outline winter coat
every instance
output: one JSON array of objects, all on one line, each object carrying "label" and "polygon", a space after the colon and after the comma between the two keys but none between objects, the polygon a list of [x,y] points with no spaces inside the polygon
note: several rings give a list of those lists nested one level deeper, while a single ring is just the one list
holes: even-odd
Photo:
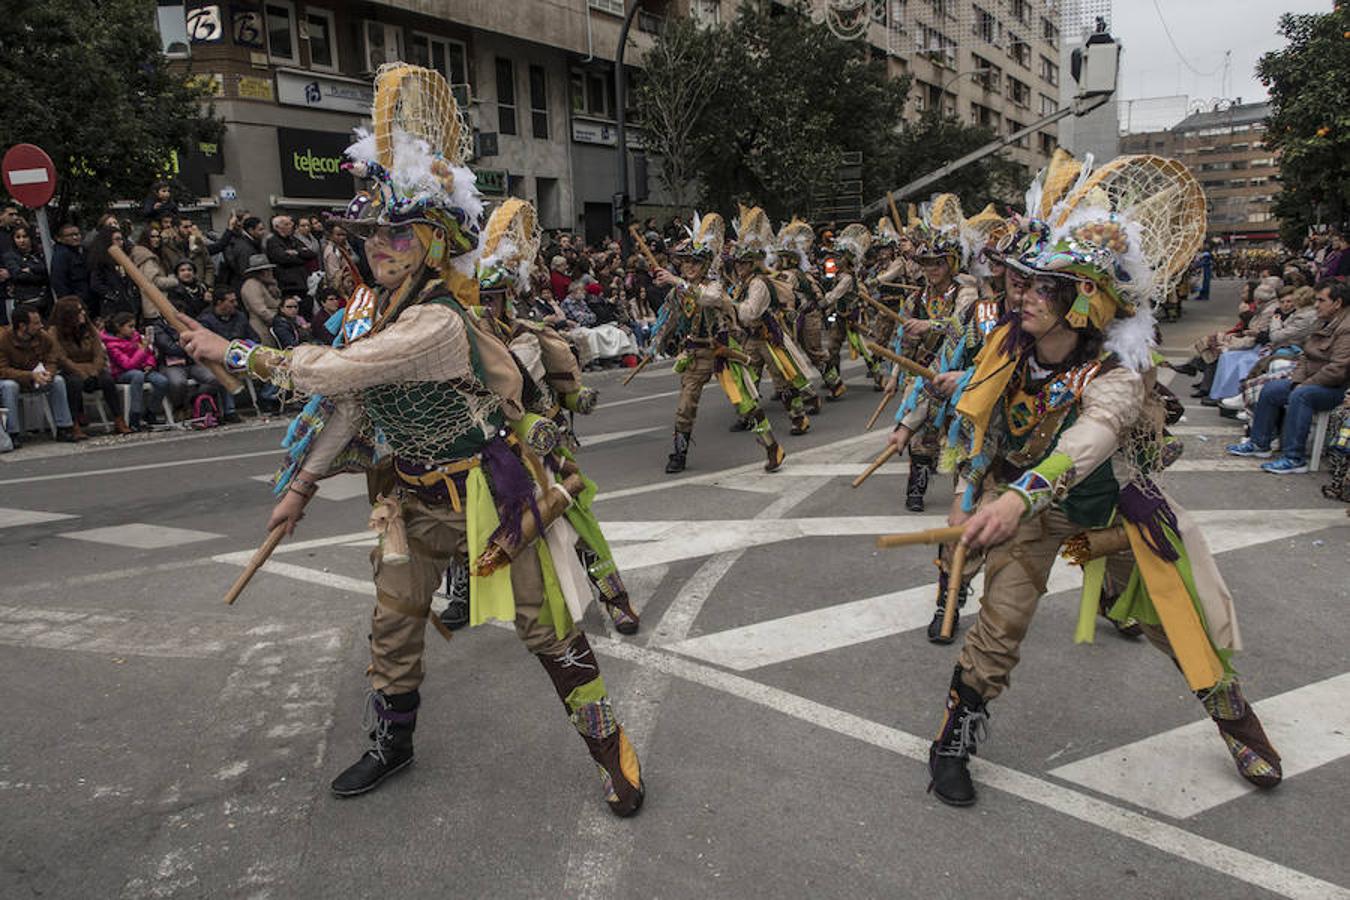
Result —
[{"label": "winter coat", "polygon": [[1350,382],[1350,308],[1343,307],[1334,319],[1325,322],[1319,321],[1319,325],[1301,344],[1303,354],[1293,372],[1292,379],[1295,384],[1309,384],[1337,388],[1346,387]]},{"label": "winter coat", "polygon": [[108,318],[119,312],[128,312],[139,316],[142,302],[139,291],[129,277],[115,263],[107,262],[95,266],[89,275],[89,285],[92,298],[90,314],[91,318],[97,316]]},{"label": "winter coat", "polygon": [[60,374],[60,354],[55,344],[45,331],[40,330],[30,335],[26,341],[19,341],[11,325],[0,329],[0,379],[16,381],[23,387],[30,388],[34,386],[33,372],[40,362],[50,373]]},{"label": "winter coat", "polygon": [[71,295],[78,296],[88,306],[91,301],[91,277],[83,247],[71,248],[63,244],[57,244],[53,250],[53,258],[50,271],[50,284],[55,297]]},{"label": "winter coat", "polygon": [[10,274],[9,284],[12,298],[16,304],[32,302],[37,303],[45,315],[51,305],[51,295],[48,289],[49,281],[46,262],[41,252],[35,249],[25,254],[16,250],[5,255],[0,261],[0,266],[8,270]]},{"label": "winter coat", "polygon": [[270,325],[278,313],[281,302],[281,294],[277,288],[268,285],[258,278],[251,276],[244,281],[239,292],[241,304],[247,312],[250,326],[257,334],[262,335],[265,343],[272,344],[269,332]]},{"label": "winter coat", "polygon": [[201,282],[194,282],[190,284],[181,283],[167,292],[168,299],[176,308],[195,318],[210,306],[206,287]]},{"label": "winter coat", "polygon": [[230,319],[222,319],[212,310],[208,310],[198,319],[201,325],[216,334],[229,340],[248,340],[256,343],[260,342],[259,334],[249,325],[249,317],[238,309]]},{"label": "winter coat", "polygon": [[[130,258],[143,275],[162,291],[166,292],[178,286],[178,281],[172,274],[166,273],[163,261],[152,249],[139,245],[131,247]],[[140,314],[143,320],[158,319],[162,315],[147,295],[143,294]]]},{"label": "winter coat", "polygon": [[101,338],[107,350],[112,375],[115,379],[127,371],[151,371],[156,368],[157,362],[154,351],[143,346],[141,337],[123,338],[104,332]]},{"label": "winter coat", "polygon": [[1310,306],[1297,309],[1282,317],[1277,314],[1270,322],[1269,331],[1269,341],[1271,345],[1298,344],[1316,329],[1318,321],[1314,307]]},{"label": "winter coat", "polygon": [[222,281],[237,290],[244,279],[243,273],[247,270],[250,257],[263,252],[262,245],[242,232],[230,232],[227,244],[223,252],[224,262],[220,273]]},{"label": "winter coat", "polygon": [[265,241],[264,250],[270,262],[276,266],[276,274],[278,285],[283,293],[288,295],[307,296],[308,292],[307,279],[308,275],[307,264],[310,260],[317,259],[317,253],[305,244],[294,234],[284,238],[276,234],[272,234]]},{"label": "winter coat", "polygon": [[306,341],[307,335],[301,328],[299,322],[279,313],[272,320],[270,331],[276,340],[278,345],[282,349],[290,349]]},{"label": "winter coat", "polygon": [[55,345],[59,354],[62,371],[70,373],[82,380],[96,376],[110,366],[106,348],[97,330],[87,325],[80,336],[73,340],[63,336],[54,328],[48,328],[46,332]]}]

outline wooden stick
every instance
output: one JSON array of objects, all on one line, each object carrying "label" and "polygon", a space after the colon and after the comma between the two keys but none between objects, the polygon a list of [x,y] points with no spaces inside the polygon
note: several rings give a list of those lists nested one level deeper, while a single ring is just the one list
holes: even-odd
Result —
[{"label": "wooden stick", "polygon": [[949,526],[906,533],[882,535],[877,538],[877,548],[892,548],[902,546],[939,544],[959,541],[964,531],[964,526]]},{"label": "wooden stick", "polygon": [[[121,267],[137,286],[145,297],[150,300],[170,327],[181,333],[186,330],[177,310],[159,288],[136,267],[120,247],[113,245],[108,248],[108,256]],[[210,370],[220,384],[231,394],[236,394],[243,390],[243,384],[218,363],[208,362],[204,365]]]},{"label": "wooden stick", "polygon": [[852,483],[852,488],[857,488],[886,462],[899,451],[895,445],[888,445],[886,449],[877,457],[873,461]]},{"label": "wooden stick", "polygon": [[875,354],[897,365],[903,370],[911,374],[918,375],[930,380],[934,379],[937,374],[934,370],[923,366],[912,360],[895,353],[887,348],[882,347],[874,342],[868,341],[867,346]]},{"label": "wooden stick", "polygon": [[861,293],[860,296],[880,313],[892,319],[898,324],[902,324],[906,320],[902,315],[879,302],[866,293]]},{"label": "wooden stick", "polygon": [[622,386],[626,386],[645,368],[647,364],[651,362],[652,357],[648,356],[644,356],[639,362],[623,380],[621,383]]},{"label": "wooden stick", "polygon": [[246,587],[255,573],[262,567],[285,536],[286,524],[282,523],[273,528],[264,542],[255,552],[244,570],[238,577],[225,596],[224,601],[226,605],[232,605]]},{"label": "wooden stick", "polygon": [[662,268],[656,259],[648,244],[642,236],[636,224],[630,224],[629,228],[629,232],[638,248],[640,252],[644,257],[653,271]]},{"label": "wooden stick", "polygon": [[865,431],[870,431],[873,427],[888,404],[896,396],[897,391],[888,389],[884,392],[880,402],[865,427]]},{"label": "wooden stick", "polygon": [[959,542],[955,546],[955,550],[949,568],[947,591],[940,634],[944,640],[950,640],[954,629],[954,622],[967,551],[967,545]]},{"label": "wooden stick", "polygon": [[892,220],[895,227],[900,234],[904,234],[904,226],[901,220],[892,191],[887,191],[887,199]]}]

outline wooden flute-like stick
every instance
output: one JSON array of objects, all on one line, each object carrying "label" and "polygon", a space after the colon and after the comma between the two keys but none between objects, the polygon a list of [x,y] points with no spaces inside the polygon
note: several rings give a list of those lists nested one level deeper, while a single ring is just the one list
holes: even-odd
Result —
[{"label": "wooden flute-like stick", "polygon": [[255,552],[244,570],[239,576],[224,597],[225,605],[232,605],[241,594],[257,571],[262,567],[285,536],[286,526],[282,523],[273,528],[264,542]]},{"label": "wooden flute-like stick", "polygon": [[656,259],[648,244],[642,236],[636,224],[630,224],[629,228],[629,232],[640,252],[644,257],[653,271],[657,269],[662,268]]},{"label": "wooden flute-like stick", "polygon": [[859,295],[880,313],[900,324],[902,324],[905,320],[903,316],[871,297],[870,294],[863,293]]},{"label": "wooden flute-like stick", "polygon": [[877,457],[873,461],[852,483],[852,488],[857,488],[869,477],[898,452],[898,448],[893,445],[888,445],[886,449]]},{"label": "wooden flute-like stick", "polygon": [[871,341],[867,341],[867,346],[873,353],[897,365],[906,372],[931,380],[935,378],[937,374],[934,370],[923,366],[912,360],[898,354]]},{"label": "wooden flute-like stick", "polygon": [[904,229],[892,191],[887,191],[887,199],[891,217],[894,225],[898,233],[903,234]]},{"label": "wooden flute-like stick", "polygon": [[[113,245],[108,248],[108,256],[121,267],[137,286],[141,292],[156,308],[169,326],[180,333],[186,330],[177,310],[159,288],[141,272],[120,247]],[[231,394],[236,394],[243,390],[243,384],[218,363],[207,361],[206,366],[212,373],[220,384]]]},{"label": "wooden flute-like stick", "polygon": [[882,549],[902,546],[939,544],[959,541],[964,531],[964,526],[948,526],[906,533],[882,535],[877,538],[877,547]]},{"label": "wooden flute-like stick", "polygon": [[897,391],[888,389],[884,393],[877,407],[867,423],[864,431],[870,431],[874,426],[882,413],[891,400],[896,396]]},{"label": "wooden flute-like stick", "polygon": [[958,601],[958,597],[965,566],[968,545],[958,542],[955,547],[949,569],[947,590],[940,634],[944,640],[950,640],[954,629],[954,622]]},{"label": "wooden flute-like stick", "polygon": [[644,356],[624,379],[621,383],[622,386],[626,386],[651,362],[652,357],[648,356]]}]

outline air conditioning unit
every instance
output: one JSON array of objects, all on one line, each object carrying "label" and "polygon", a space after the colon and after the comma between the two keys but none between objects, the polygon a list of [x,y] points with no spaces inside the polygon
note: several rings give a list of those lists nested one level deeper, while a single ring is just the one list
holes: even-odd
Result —
[{"label": "air conditioning unit", "polygon": [[404,60],[403,35],[401,26],[382,23],[367,19],[364,24],[364,70],[369,73],[373,73],[386,63]]}]

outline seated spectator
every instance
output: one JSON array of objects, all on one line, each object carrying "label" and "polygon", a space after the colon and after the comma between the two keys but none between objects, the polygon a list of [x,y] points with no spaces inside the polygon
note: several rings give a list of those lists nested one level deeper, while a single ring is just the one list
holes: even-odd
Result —
[{"label": "seated spectator", "polygon": [[1290,355],[1299,352],[1299,343],[1315,329],[1317,321],[1313,306],[1316,292],[1312,288],[1302,287],[1295,289],[1283,289],[1272,315],[1267,318],[1264,313],[1252,321],[1252,327],[1230,342],[1217,361],[1208,398],[1219,405],[1221,414],[1231,418],[1241,406],[1241,382],[1248,377],[1260,360],[1273,354]]},{"label": "seated spectator", "polygon": [[278,312],[271,322],[270,332],[279,349],[289,349],[309,341],[309,329],[305,322],[299,318],[300,300],[296,295],[283,297]]},{"label": "seated spectator", "polygon": [[331,330],[328,326],[330,320],[343,309],[343,301],[338,291],[331,287],[323,287],[319,292],[315,318],[311,325],[311,340],[316,343],[332,346],[341,328],[341,318],[334,324]]},{"label": "seated spectator", "polygon": [[549,275],[550,285],[555,298],[566,298],[572,279],[567,275],[568,261],[564,255],[560,254],[552,257],[549,264]]},{"label": "seated spectator", "polygon": [[56,301],[48,333],[57,348],[61,373],[65,380],[68,405],[74,419],[74,430],[87,424],[83,397],[85,393],[100,392],[108,411],[114,418],[113,426],[117,434],[129,434],[133,430],[128,427],[105,347],[97,331],[92,325],[79,298],[72,294]]},{"label": "seated spectator", "polygon": [[27,226],[20,225],[13,229],[11,236],[13,249],[0,259],[0,267],[8,272],[10,295],[15,305],[33,304],[44,317],[49,314],[52,304],[46,260],[40,247],[35,244],[33,234]]},{"label": "seated spectator", "polygon": [[1289,379],[1272,380],[1263,385],[1254,413],[1250,438],[1227,448],[1231,455],[1269,457],[1279,415],[1283,410],[1284,420],[1281,440],[1282,458],[1261,465],[1262,470],[1278,474],[1307,472],[1306,445],[1314,413],[1332,410],[1342,401],[1350,376],[1350,284],[1324,281],[1317,286],[1315,310],[1320,326],[1303,342],[1303,352]]},{"label": "seated spectator", "polygon": [[262,341],[270,346],[274,343],[269,331],[271,323],[279,311],[282,295],[275,273],[276,266],[264,255],[258,254],[251,257],[244,271],[244,276],[239,292],[239,296],[248,315],[249,323],[254,332],[262,336]]},{"label": "seated spectator", "polygon": [[[240,423],[232,395],[224,388],[209,369],[193,360],[185,351],[181,345],[178,331],[162,322],[154,330],[154,348],[161,361],[161,372],[168,381],[167,392],[170,403],[174,408],[185,410],[184,418],[190,418],[194,415],[190,405],[197,395],[207,393],[213,396],[224,423]],[[192,390],[189,380],[197,381],[196,391]]]},{"label": "seated spectator", "polygon": [[593,326],[596,322],[595,315],[586,300],[586,293],[585,286],[580,282],[571,282],[561,306],[563,312],[566,317],[565,325],[568,329]]},{"label": "seated spectator", "polygon": [[[169,273],[161,252],[162,242],[161,232],[157,225],[147,225],[143,230],[137,243],[130,250],[130,259],[145,277],[166,294],[178,285],[176,277]],[[141,295],[140,318],[145,323],[157,322],[161,317],[160,312],[147,295]]]},{"label": "seated spectator", "polygon": [[645,348],[650,337],[657,317],[648,299],[648,289],[644,287],[638,287],[627,295],[628,309],[628,314],[632,329],[640,347]]},{"label": "seated spectator", "polygon": [[[238,308],[238,301],[236,291],[218,288],[214,295],[214,303],[212,309],[201,316],[198,321],[202,326],[228,340],[248,340],[257,343],[261,342],[259,335],[251,326],[249,317]],[[264,382],[257,389],[259,412],[268,411],[274,412],[280,410],[280,404],[275,401],[277,390],[275,386]]]},{"label": "seated spectator", "polygon": [[516,313],[518,317],[547,324],[557,330],[564,330],[566,326],[566,316],[555,300],[552,290],[545,282],[532,293],[517,299]]},{"label": "seated spectator", "polygon": [[[136,331],[134,315],[122,311],[111,318],[108,329],[101,336],[107,350],[112,374],[117,383],[130,386],[128,425],[133,429],[149,430],[159,422],[155,410],[160,408],[167,392],[168,378],[157,370],[158,362],[149,338]],[[148,408],[145,402],[144,387],[147,383],[151,388],[151,399]]]},{"label": "seated spectator", "polygon": [[104,226],[99,231],[91,245],[88,254],[89,263],[90,317],[95,322],[107,319],[120,312],[139,314],[142,302],[139,290],[118,264],[107,254],[111,246],[123,247],[124,242],[123,233],[119,228]]},{"label": "seated spectator", "polygon": [[0,329],[0,405],[8,410],[6,429],[15,448],[21,446],[21,434],[25,426],[40,423],[23,423],[20,393],[41,393],[49,403],[58,431],[58,440],[69,442],[83,439],[83,434],[74,424],[69,409],[64,377],[60,374],[59,350],[44,329],[37,309],[29,304],[14,308],[11,325]]},{"label": "seated spectator", "polygon": [[194,318],[200,315],[209,306],[207,286],[199,280],[196,266],[191,258],[183,257],[178,262],[174,270],[174,276],[177,281],[177,285],[165,293],[176,309]]}]

